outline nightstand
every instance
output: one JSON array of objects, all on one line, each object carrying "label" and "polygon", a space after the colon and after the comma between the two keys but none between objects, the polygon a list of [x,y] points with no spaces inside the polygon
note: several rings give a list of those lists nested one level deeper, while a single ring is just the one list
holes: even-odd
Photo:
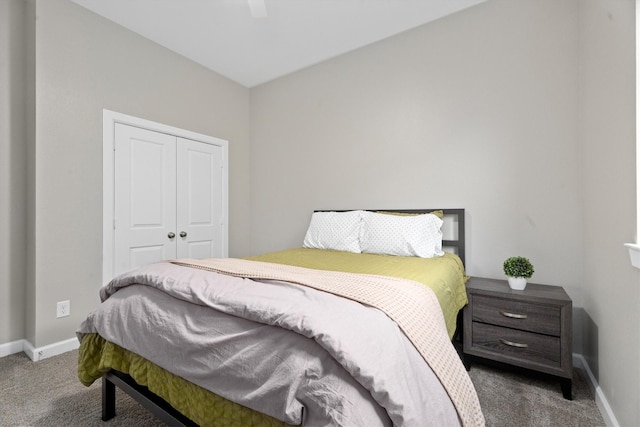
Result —
[{"label": "nightstand", "polygon": [[567,399],[572,400],[572,301],[562,287],[528,283],[525,290],[519,291],[510,289],[507,281],[472,277],[467,283],[468,304],[464,309],[463,349],[465,364],[469,369],[472,357],[479,357],[552,375],[559,378],[563,395]]}]

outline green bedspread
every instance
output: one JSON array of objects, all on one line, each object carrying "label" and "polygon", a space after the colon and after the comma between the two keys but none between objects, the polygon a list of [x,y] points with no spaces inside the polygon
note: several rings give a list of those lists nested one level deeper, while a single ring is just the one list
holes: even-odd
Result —
[{"label": "green bedspread", "polygon": [[361,254],[339,251],[303,248],[297,248],[274,252],[246,258],[246,259],[324,270],[393,276],[423,283],[434,291],[442,309],[450,338],[452,338],[456,328],[456,321],[459,310],[466,305],[467,299],[465,285],[467,279],[461,259],[453,254],[447,253],[442,257],[434,258],[404,257],[369,254]]},{"label": "green bedspread", "polygon": [[201,426],[224,427],[239,427],[262,426],[267,427],[289,425],[269,416],[237,404],[221,397],[182,378],[172,374],[138,355],[105,340],[97,334],[88,334],[82,340],[79,351],[78,372],[78,377],[83,384],[89,386],[112,368],[129,375],[139,384],[148,387],[150,391],[171,403],[174,408]]}]

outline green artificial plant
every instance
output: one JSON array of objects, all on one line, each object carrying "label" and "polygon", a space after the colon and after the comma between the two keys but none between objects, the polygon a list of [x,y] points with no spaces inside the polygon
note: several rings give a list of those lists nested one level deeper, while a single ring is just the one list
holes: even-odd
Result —
[{"label": "green artificial plant", "polygon": [[516,257],[511,257],[505,260],[503,266],[504,272],[507,276],[514,277],[518,277],[529,278],[533,275],[534,271],[533,265],[531,263],[527,258],[519,256],[514,256]]}]

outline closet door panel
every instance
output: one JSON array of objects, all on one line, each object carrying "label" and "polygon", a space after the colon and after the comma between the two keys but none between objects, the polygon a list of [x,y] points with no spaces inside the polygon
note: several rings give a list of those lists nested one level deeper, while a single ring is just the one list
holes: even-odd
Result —
[{"label": "closet door panel", "polygon": [[170,238],[170,234],[176,232],[176,165],[175,160],[176,140],[174,136],[116,123],[115,136],[115,189],[114,212],[115,242],[114,240],[115,257],[114,274],[119,274],[145,264],[175,257],[176,251],[176,237]]},{"label": "closet door panel", "polygon": [[223,147],[182,138],[177,138],[177,202],[178,258],[202,258],[221,257],[225,256],[223,241],[223,231],[224,223],[223,210],[225,206],[223,187]]}]

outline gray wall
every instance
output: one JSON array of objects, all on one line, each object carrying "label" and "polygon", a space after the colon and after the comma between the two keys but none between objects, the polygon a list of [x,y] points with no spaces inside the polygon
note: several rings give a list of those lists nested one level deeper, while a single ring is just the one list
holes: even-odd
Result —
[{"label": "gray wall", "polygon": [[27,224],[26,217],[27,173],[26,169],[27,147],[27,105],[26,90],[27,84],[25,51],[27,46],[27,33],[24,27],[27,5],[23,0],[2,0],[0,4],[0,249],[0,344],[25,338],[25,319],[24,312],[26,293],[25,289],[26,235]]},{"label": "gray wall", "polygon": [[312,210],[334,208],[384,208],[465,207],[469,230],[468,272],[480,276],[502,277],[502,261],[510,255],[528,256],[537,268],[533,280],[565,286],[576,301],[581,301],[582,273],[581,190],[578,131],[578,53],[577,46],[578,18],[576,1],[492,1],[251,90],[253,251],[258,252],[300,245]]},{"label": "gray wall", "polygon": [[622,243],[634,241],[636,218],[635,154],[636,150],[635,81],[635,9],[633,0],[589,0],[580,2],[580,84],[582,88],[580,102],[581,125],[580,130],[581,150],[577,155],[582,161],[583,232],[585,333],[583,353],[590,366],[594,368],[600,386],[621,426],[640,426],[640,409],[638,402],[640,391],[640,272],[630,265],[628,254]]},{"label": "gray wall", "polygon": [[[16,338],[26,338],[37,347],[73,337],[78,324],[98,303],[97,291],[101,285],[102,243],[102,114],[103,108],[230,140],[230,255],[248,252],[248,220],[249,90],[78,6],[67,0],[38,0],[29,19],[35,21],[35,143],[27,163],[32,168],[30,172],[33,221],[28,227],[33,243],[30,247],[33,255],[26,264],[26,332],[20,337],[21,329],[3,334]],[[71,299],[71,317],[55,319],[55,301]],[[10,285],[11,292],[20,291],[20,283]]]}]

